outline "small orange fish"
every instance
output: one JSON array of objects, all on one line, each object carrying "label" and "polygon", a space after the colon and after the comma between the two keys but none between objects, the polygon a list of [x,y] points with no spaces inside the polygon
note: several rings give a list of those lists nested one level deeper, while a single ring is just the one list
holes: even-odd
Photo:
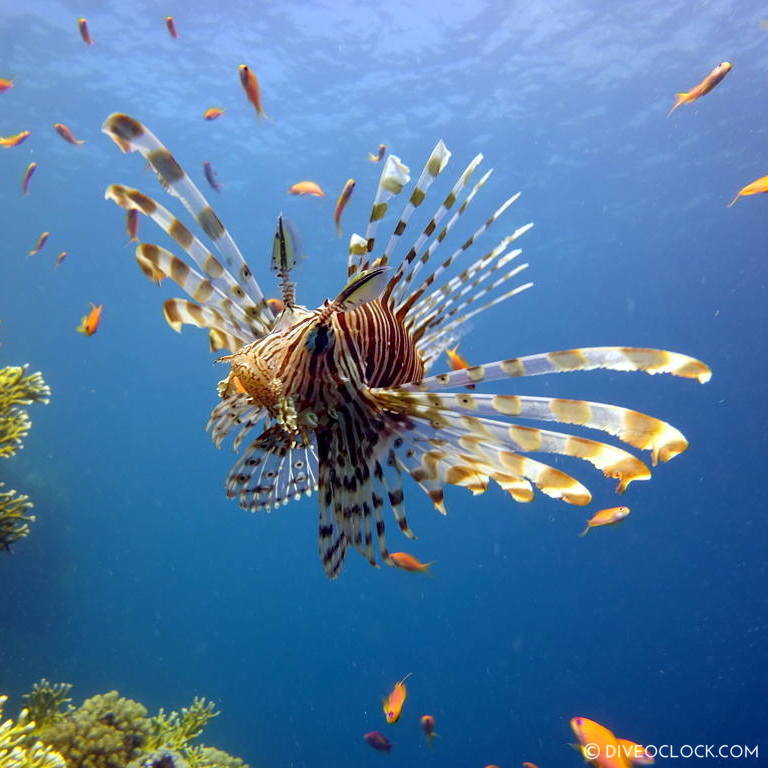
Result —
[{"label": "small orange fish", "polygon": [[22,178],[22,191],[23,195],[27,195],[29,193],[29,189],[28,189],[31,178],[38,166],[36,162],[31,162],[27,167]]},{"label": "small orange fish", "polygon": [[288,190],[289,194],[296,195],[309,195],[321,197],[325,195],[324,191],[316,182],[310,181],[302,181],[292,185]]},{"label": "small orange fish", "polygon": [[30,256],[36,255],[42,249],[50,235],[50,232],[43,232],[39,237],[36,244],[34,248],[28,252]]},{"label": "small orange fish", "polygon": [[420,719],[421,726],[428,744],[431,744],[434,738],[438,735],[435,731],[435,718],[430,715],[423,715]]},{"label": "small orange fish", "polygon": [[733,206],[741,196],[746,196],[768,192],[768,176],[764,176],[759,178],[740,189],[734,198],[728,205],[729,208]]},{"label": "small orange fish", "polygon": [[64,140],[73,145],[79,145],[85,143],[85,140],[76,139],[69,128],[64,123],[55,123],[53,126],[54,128]]},{"label": "small orange fish", "polygon": [[89,313],[82,318],[76,330],[88,336],[95,334],[98,329],[102,312],[103,306],[102,304],[97,306],[91,303],[91,309]]},{"label": "small orange fish", "polygon": [[0,93],[4,93],[13,87],[13,79],[0,78]]},{"label": "small orange fish", "polygon": [[384,156],[387,150],[387,146],[383,144],[380,144],[376,154],[368,153],[368,157],[369,161],[374,162],[379,162]]},{"label": "small orange fish", "polygon": [[395,552],[389,554],[397,567],[412,572],[417,572],[428,573],[430,568],[436,562],[423,563],[414,556],[404,552]]},{"label": "small orange fish", "polygon": [[446,354],[449,360],[452,370],[462,370],[470,367],[469,363],[458,353],[458,345],[452,349],[447,349]]},{"label": "small orange fish", "polygon": [[[68,252],[62,251],[56,258],[55,262],[54,267],[57,268],[61,265],[68,255]],[[96,328],[91,332],[86,335],[92,335],[92,333],[95,333]],[[98,327],[98,319],[96,324]],[[102,308],[100,306],[99,310]],[[85,319],[83,317],[83,322]],[[82,320],[81,323],[82,326]]]},{"label": "small orange fish", "polygon": [[535,764],[531,762],[522,762],[522,768],[537,768],[539,767]]},{"label": "small orange fish", "polygon": [[266,118],[268,117],[263,108],[261,100],[261,95],[259,82],[256,76],[247,65],[241,64],[239,67],[240,80],[247,97],[254,107],[259,118]]},{"label": "small orange fish", "polygon": [[80,33],[81,37],[85,43],[89,46],[93,44],[93,40],[90,33],[88,25],[87,19],[81,17],[78,20],[78,26]]},{"label": "small orange fish", "polygon": [[6,137],[0,137],[0,146],[8,148],[18,146],[24,142],[31,134],[31,131],[25,130],[15,135]]},{"label": "small orange fish", "polygon": [[354,190],[356,184],[355,180],[350,178],[345,184],[336,202],[334,213],[334,220],[338,237],[342,235],[342,229],[340,223],[341,216]]},{"label": "small orange fish", "polygon": [[720,83],[731,70],[733,65],[729,62],[725,61],[716,66],[700,83],[687,92],[681,92],[676,94],[674,105],[667,116],[671,115],[681,104],[691,103],[709,92]]},{"label": "small orange fish", "polygon": [[269,298],[265,301],[272,312],[275,316],[281,313],[284,309],[284,303],[282,300],[275,298]]},{"label": "small orange fish", "polygon": [[224,113],[223,109],[216,107],[211,107],[204,112],[203,116],[205,120],[210,121],[214,120],[220,117]]},{"label": "small orange fish", "polygon": [[570,722],[571,727],[579,742],[577,747],[586,761],[591,763],[597,768],[627,768],[627,762],[620,754],[617,741],[613,732],[596,722],[583,717],[573,717]]},{"label": "small orange fish", "polygon": [[404,678],[395,684],[392,690],[383,701],[383,709],[387,723],[392,724],[398,721],[400,717],[403,705],[407,697],[407,690],[405,682],[413,673],[409,673]]},{"label": "small orange fish", "polygon": [[619,506],[600,510],[587,522],[587,526],[580,536],[585,536],[591,528],[614,524],[624,520],[630,513],[630,509],[625,506]]},{"label": "small orange fish", "polygon": [[178,39],[178,34],[175,23],[175,20],[173,16],[165,16],[165,24],[169,33],[173,39]]},{"label": "small orange fish", "polygon": [[138,209],[133,208],[126,210],[126,231],[129,237],[129,242],[134,242],[138,241],[138,224],[139,226]]}]

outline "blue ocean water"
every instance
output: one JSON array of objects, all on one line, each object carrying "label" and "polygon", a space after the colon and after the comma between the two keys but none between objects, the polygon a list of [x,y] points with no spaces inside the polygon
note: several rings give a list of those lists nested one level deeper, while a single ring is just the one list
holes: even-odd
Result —
[{"label": "blue ocean water", "polygon": [[[1,150],[0,366],[29,362],[54,389],[51,405],[30,407],[33,428],[21,453],[0,465],[0,479],[32,495],[38,522],[10,556],[0,553],[0,691],[18,700],[41,677],[72,682],[77,700],[114,688],[154,709],[186,706],[196,694],[214,699],[223,714],[207,728],[204,740],[260,766],[514,766],[527,759],[541,766],[579,766],[568,722],[575,714],[593,718],[636,742],[656,744],[765,744],[767,527],[762,483],[766,460],[766,199],[752,196],[726,209],[737,189],[768,172],[766,7],[751,0],[616,2],[590,0],[394,2],[58,2],[0,3],[0,75],[16,82],[0,99],[0,136],[32,130],[22,147]],[[316,553],[316,499],[305,499],[270,514],[249,515],[223,496],[223,481],[235,458],[228,447],[216,451],[204,429],[224,369],[213,365],[205,333],[189,327],[176,336],[162,319],[161,302],[181,290],[152,286],[136,268],[119,209],[102,196],[109,183],[137,186],[181,214],[136,154],[122,155],[99,127],[116,110],[138,117],[160,137],[210,198],[270,296],[277,292],[268,264],[275,219],[280,210],[298,227],[307,257],[297,276],[300,301],[312,307],[337,293],[346,275],[346,241],[335,237],[333,201],[348,176],[359,182],[344,217],[345,234],[364,231],[379,171],[366,158],[382,141],[417,173],[437,139],[443,138],[455,156],[424,208],[432,211],[471,156],[482,151],[494,173],[451,237],[455,247],[512,192],[524,193],[479,245],[479,253],[528,220],[536,224],[521,242],[535,288],[474,319],[460,350],[473,363],[578,346],[629,345],[673,349],[705,360],[715,372],[708,385],[661,375],[592,372],[486,386],[484,390],[584,398],[637,408],[675,424],[690,440],[690,449],[618,498],[611,482],[586,464],[555,460],[593,490],[593,505],[581,509],[542,497],[522,506],[494,487],[480,497],[449,487],[444,518],[411,482],[407,489],[408,518],[419,539],[410,543],[389,523],[389,546],[436,562],[432,578],[369,565],[352,551],[338,581],[325,579]],[[735,69],[714,92],[666,117],[675,93],[695,84],[723,59]],[[577,537],[590,513],[621,502],[634,511],[623,525]],[[386,726],[379,699],[409,671],[409,697],[399,724]],[[268,120],[259,123],[237,80],[241,62],[259,74]],[[73,330],[91,302],[105,305],[100,330],[89,339]],[[288,197],[287,186],[302,179],[316,179],[329,193],[322,199]],[[372,751],[360,737],[380,729],[396,744],[389,757]],[[428,749],[417,724],[422,713],[435,715],[440,738]],[[88,143],[72,147],[53,132],[60,121]],[[95,45],[86,47],[77,33],[76,17],[87,16]],[[203,161],[218,171],[221,195],[204,186]],[[167,246],[167,237],[144,218],[140,235]],[[27,197],[18,189],[24,167],[39,163]],[[53,233],[42,254],[26,256],[43,229]],[[215,123],[202,121],[203,110],[215,105],[227,110]],[[171,40],[162,21],[173,14],[181,37]],[[70,254],[57,270],[53,258],[64,249]]]}]

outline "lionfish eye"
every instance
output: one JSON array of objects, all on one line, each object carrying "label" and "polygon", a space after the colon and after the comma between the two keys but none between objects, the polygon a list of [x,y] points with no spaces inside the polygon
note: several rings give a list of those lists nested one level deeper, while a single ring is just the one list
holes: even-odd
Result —
[{"label": "lionfish eye", "polygon": [[330,345],[332,339],[333,333],[331,329],[324,325],[317,325],[308,335],[306,343],[307,347],[312,354],[319,354],[325,351]]}]

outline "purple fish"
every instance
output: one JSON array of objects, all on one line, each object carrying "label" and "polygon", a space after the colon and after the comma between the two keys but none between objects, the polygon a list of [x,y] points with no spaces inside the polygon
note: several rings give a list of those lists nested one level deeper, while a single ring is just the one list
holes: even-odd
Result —
[{"label": "purple fish", "polygon": [[389,753],[393,745],[380,731],[373,731],[364,734],[363,738],[365,742],[375,749]]},{"label": "purple fish", "polygon": [[207,180],[211,187],[218,192],[221,192],[221,187],[217,182],[215,177],[215,173],[212,167],[210,162],[206,161],[203,165],[204,169],[204,173]]}]

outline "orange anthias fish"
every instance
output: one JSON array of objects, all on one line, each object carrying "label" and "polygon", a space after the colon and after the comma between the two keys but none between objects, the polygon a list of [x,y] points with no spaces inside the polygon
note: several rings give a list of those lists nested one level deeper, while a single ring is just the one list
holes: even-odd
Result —
[{"label": "orange anthias fish", "polygon": [[289,194],[296,195],[309,195],[321,197],[325,195],[324,191],[317,182],[309,181],[302,181],[292,185],[288,190]]},{"label": "orange anthias fish", "polygon": [[[56,258],[54,266],[57,268],[61,265],[68,255],[68,251],[62,251]],[[84,317],[82,322],[81,320],[81,325],[86,318]],[[93,332],[95,334],[95,328]],[[89,333],[88,335],[93,335]],[[97,324],[98,326],[98,321]]]},{"label": "orange anthias fish", "polygon": [[446,350],[446,354],[449,360],[452,370],[462,370],[470,367],[469,363],[458,353],[458,346]]},{"label": "orange anthias fish", "polygon": [[210,121],[214,120],[220,117],[224,113],[223,109],[216,107],[211,107],[204,112],[203,116],[205,120]]},{"label": "orange anthias fish", "polygon": [[97,306],[91,303],[91,309],[89,313],[82,318],[76,330],[88,336],[95,334],[98,329],[102,312],[103,306],[102,304]]},{"label": "orange anthias fish", "polygon": [[435,731],[435,718],[431,715],[423,715],[420,719],[421,726],[428,744],[431,744],[434,738],[438,735]]},{"label": "orange anthias fish", "polygon": [[165,16],[165,23],[168,31],[172,38],[176,39],[178,38],[178,34],[175,23],[175,20],[173,16]]},{"label": "orange anthias fish", "polygon": [[76,139],[69,128],[64,123],[55,123],[53,127],[62,138],[69,143],[75,145],[85,144],[85,140]]},{"label": "orange anthias fish", "polygon": [[0,146],[7,148],[19,146],[21,144],[31,135],[31,131],[25,130],[15,135],[6,137],[0,137]]},{"label": "orange anthias fish", "polygon": [[393,561],[398,568],[412,572],[417,572],[428,573],[430,568],[436,561],[431,561],[427,563],[423,563],[414,556],[404,552],[389,553]]},{"label": "orange anthias fish", "polygon": [[138,209],[132,208],[126,211],[126,231],[129,237],[129,242],[134,242],[138,241],[138,225],[139,221],[138,214],[139,213]]},{"label": "orange anthias fish", "polygon": [[78,26],[82,40],[88,45],[93,45],[93,40],[90,34],[87,19],[81,17],[78,20]]},{"label": "orange anthias fish", "polygon": [[613,732],[596,722],[583,717],[573,717],[570,722],[571,727],[579,743],[577,747],[586,761],[591,763],[597,768],[628,768],[628,762],[621,754],[617,740]]},{"label": "orange anthias fish", "polygon": [[39,237],[36,244],[34,248],[28,252],[30,256],[35,255],[42,249],[50,235],[50,232],[43,232]]},{"label": "orange anthias fish", "polygon": [[0,93],[4,93],[13,87],[13,79],[0,78]]},{"label": "orange anthias fish", "polygon": [[281,313],[284,309],[284,303],[281,299],[275,298],[269,298],[265,301],[272,312],[275,316]]},{"label": "orange anthias fish", "polygon": [[407,697],[407,690],[405,682],[413,673],[409,673],[404,678],[395,684],[391,692],[383,700],[383,709],[387,723],[392,724],[398,721],[400,717],[403,705]]},{"label": "orange anthias fish", "polygon": [[531,762],[524,762],[521,764],[523,768],[537,768],[539,767],[535,764]]},{"label": "orange anthias fish", "polygon": [[736,195],[727,207],[732,207],[740,197],[768,192],[768,176],[764,176],[759,178],[740,189]]},{"label": "orange anthias fish", "polygon": [[387,146],[383,144],[380,144],[376,154],[369,153],[368,156],[369,161],[374,162],[379,162],[384,156],[387,150]]},{"label": "orange anthias fish", "polygon": [[719,84],[732,69],[732,64],[726,61],[719,64],[697,85],[687,92],[681,92],[676,94],[674,105],[667,116],[671,115],[681,104],[691,103],[709,92]]},{"label": "orange anthias fish", "polygon": [[630,509],[625,506],[619,506],[600,510],[587,521],[587,526],[580,536],[585,536],[591,528],[614,524],[624,520],[630,513]]},{"label": "orange anthias fish", "polygon": [[334,213],[334,222],[336,227],[337,235],[342,236],[342,229],[340,223],[341,216],[354,190],[356,184],[355,180],[350,178],[345,184],[336,202]]},{"label": "orange anthias fish", "polygon": [[36,162],[31,162],[28,166],[23,175],[21,184],[22,188],[22,193],[26,196],[29,192],[29,184],[32,176],[38,167]]},{"label": "orange anthias fish", "polygon": [[259,82],[256,76],[247,65],[242,64],[239,67],[240,80],[247,97],[256,110],[258,118],[266,118],[268,117],[262,106],[260,88]]}]

